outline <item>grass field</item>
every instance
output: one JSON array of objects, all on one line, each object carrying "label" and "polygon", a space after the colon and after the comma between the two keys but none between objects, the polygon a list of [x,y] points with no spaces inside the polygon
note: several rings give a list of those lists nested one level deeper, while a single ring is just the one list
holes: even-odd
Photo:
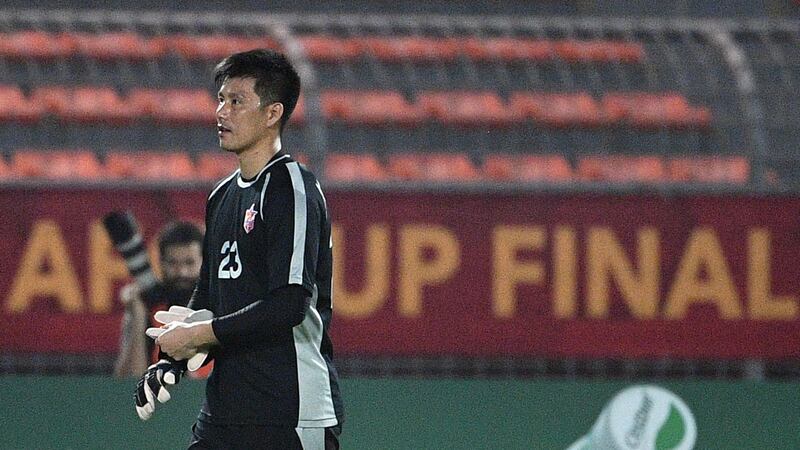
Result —
[{"label": "grass field", "polygon": [[[342,438],[342,449],[563,449],[587,432],[607,400],[628,384],[623,382],[594,382],[495,380],[343,379],[343,389],[348,415]],[[99,377],[0,377],[0,449],[169,449],[185,447],[190,427],[201,403],[203,382],[185,381],[174,391],[173,400],[159,407],[154,418],[142,423],[134,412],[132,395],[135,380],[123,381]],[[800,448],[800,383],[769,383],[698,381],[675,383],[658,383],[682,397],[694,412],[698,427],[697,449],[771,450]]]}]

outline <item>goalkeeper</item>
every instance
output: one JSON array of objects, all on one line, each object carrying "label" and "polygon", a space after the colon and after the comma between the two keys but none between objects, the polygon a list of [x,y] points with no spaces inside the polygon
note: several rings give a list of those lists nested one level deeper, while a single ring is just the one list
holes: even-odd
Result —
[{"label": "goalkeeper", "polygon": [[[313,174],[297,162],[282,148],[281,133],[298,100],[300,86],[299,76],[284,55],[270,50],[254,50],[226,57],[215,69],[215,81],[218,87],[217,132],[221,148],[238,156],[239,169],[216,185],[208,197],[201,275],[188,307],[198,312],[172,311],[157,339],[160,349],[179,363],[166,360],[151,367],[139,383],[136,404],[151,414],[156,406],[152,399],[168,399],[165,386],[177,380],[187,360],[200,352],[210,352],[215,364],[207,383],[205,400],[192,431],[190,448],[337,450],[343,410],[329,329],[332,311],[331,294],[332,256],[331,221],[321,187]],[[206,320],[194,315],[208,309],[215,318]]]}]

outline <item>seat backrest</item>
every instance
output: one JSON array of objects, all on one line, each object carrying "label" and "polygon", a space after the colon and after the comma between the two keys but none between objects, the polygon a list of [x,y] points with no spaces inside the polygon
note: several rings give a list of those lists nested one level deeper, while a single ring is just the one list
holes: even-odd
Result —
[{"label": "seat backrest", "polygon": [[325,176],[326,180],[337,181],[382,181],[387,179],[387,174],[386,170],[375,155],[368,154],[334,153],[328,155],[325,161]]}]

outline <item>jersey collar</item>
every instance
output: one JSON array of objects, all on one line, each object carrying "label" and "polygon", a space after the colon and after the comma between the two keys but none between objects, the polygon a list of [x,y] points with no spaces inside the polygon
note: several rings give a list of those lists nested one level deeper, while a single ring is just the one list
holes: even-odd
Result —
[{"label": "jersey collar", "polygon": [[244,180],[242,177],[240,171],[237,177],[237,185],[242,188],[247,188],[254,184],[261,176],[265,171],[279,161],[284,160],[291,157],[282,150],[275,154],[265,166],[261,170],[256,176],[249,180]]}]

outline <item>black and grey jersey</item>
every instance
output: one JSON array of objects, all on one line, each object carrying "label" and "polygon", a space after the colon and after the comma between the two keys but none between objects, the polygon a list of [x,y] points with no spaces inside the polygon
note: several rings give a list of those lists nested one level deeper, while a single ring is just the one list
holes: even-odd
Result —
[{"label": "black and grey jersey", "polygon": [[284,152],[278,152],[253,180],[243,180],[238,171],[219,183],[209,195],[206,211],[206,233],[202,273],[191,307],[208,307],[217,318],[235,313],[258,303],[281,301],[275,293],[288,286],[302,286],[311,300],[299,325],[260,330],[235,340],[221,340],[221,345],[214,353],[214,368],[207,382],[206,397],[199,419],[217,424],[263,424],[298,427],[329,427],[340,423],[343,413],[337,374],[332,359],[332,345],[328,334],[331,318],[331,297],[332,257],[331,224],[324,195],[314,175]]}]

